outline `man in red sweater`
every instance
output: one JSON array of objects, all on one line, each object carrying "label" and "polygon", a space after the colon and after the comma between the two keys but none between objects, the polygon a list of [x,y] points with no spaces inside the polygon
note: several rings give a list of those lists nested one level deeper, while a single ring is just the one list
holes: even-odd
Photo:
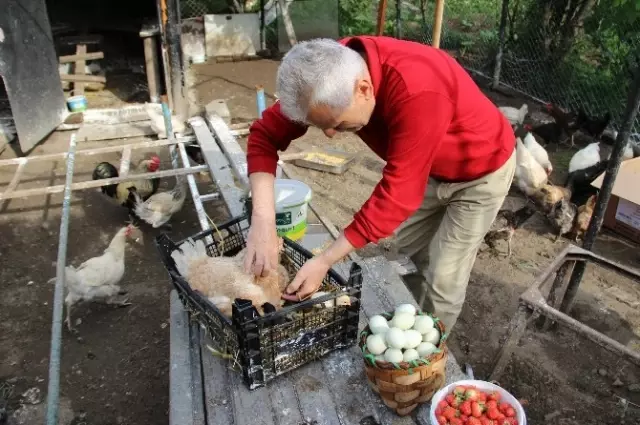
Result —
[{"label": "man in red sweater", "polygon": [[249,233],[245,268],[259,275],[275,267],[277,259],[274,194],[274,178],[279,152],[286,150],[291,141],[302,136],[310,125],[318,127],[330,138],[338,132],[354,132],[386,162],[381,179],[372,194],[340,236],[326,251],[305,263],[286,291],[304,297],[317,290],[328,269],[350,252],[397,232],[399,250],[413,259],[422,274],[410,285],[422,308],[439,316],[449,331],[454,325],[463,305],[468,281],[477,251],[508,191],[515,171],[515,136],[509,123],[457,62],[443,51],[421,44],[384,37],[362,36],[339,40],[318,39],[297,44],[284,57],[277,74],[278,102],[266,110],[250,129],[247,156],[253,201],[252,226]]}]

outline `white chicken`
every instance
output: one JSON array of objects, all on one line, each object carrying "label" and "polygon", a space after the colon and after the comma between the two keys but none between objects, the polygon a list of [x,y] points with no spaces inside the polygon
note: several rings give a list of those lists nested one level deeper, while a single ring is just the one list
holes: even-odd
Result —
[{"label": "white chicken", "polygon": [[514,181],[519,189],[528,196],[533,196],[543,185],[547,183],[548,175],[540,163],[536,160],[532,154],[524,145],[521,139],[517,137],[516,142],[516,168],[514,177]]},{"label": "white chicken", "polygon": [[0,117],[0,149],[7,144],[11,143],[15,138],[17,133],[14,121],[11,117]]},{"label": "white chicken", "polygon": [[[129,224],[119,230],[101,256],[94,257],[84,262],[76,268],[68,265],[65,269],[64,283],[67,291],[65,300],[66,310],[66,323],[69,330],[73,331],[71,320],[71,307],[81,301],[103,301],[109,304],[123,306],[130,305],[127,299],[121,300],[116,299],[121,290],[119,284],[124,274],[125,268],[125,256],[126,240],[132,240],[142,244],[142,234],[139,229]],[[56,282],[54,278],[48,282]]]},{"label": "white chicken", "polygon": [[[164,117],[161,105],[159,104],[146,102],[145,105],[145,109],[149,117],[152,130],[157,133],[159,138],[167,138]],[[174,133],[185,133],[187,129],[185,122],[173,114],[171,118],[172,129]]]},{"label": "white chicken", "polygon": [[517,125],[522,125],[526,116],[528,112],[528,104],[524,104],[518,109],[514,107],[502,106],[498,108],[503,115],[505,116],[512,126]]},{"label": "white chicken", "polygon": [[524,138],[523,143],[524,145],[529,151],[536,160],[545,170],[548,176],[552,173],[553,169],[552,165],[549,158],[548,154],[545,148],[539,144],[531,132],[527,132]]},{"label": "white chicken", "polygon": [[[609,159],[611,152],[611,147],[601,142],[593,142],[576,152],[570,160],[568,173],[571,173],[575,171],[585,169],[595,165],[602,161],[606,161]],[[623,160],[634,158],[634,153],[630,143],[626,145],[623,155]]]},{"label": "white chicken", "polygon": [[172,215],[179,211],[182,207],[186,199],[187,185],[185,176],[177,176],[177,181],[175,186],[171,191],[156,193],[150,197],[145,201],[134,191],[132,193],[135,199],[133,209],[134,214],[139,218],[156,228],[163,226],[167,227],[171,227],[167,222],[171,219]]},{"label": "white chicken", "polygon": [[[279,265],[277,272],[271,271],[266,277],[257,277],[252,273],[245,273],[243,264],[245,248],[233,257],[224,257],[220,256],[212,257],[208,256],[203,240],[194,241],[189,239],[171,254],[178,271],[188,282],[192,289],[198,291],[206,297],[227,317],[231,317],[233,301],[237,298],[251,300],[254,306],[259,312],[263,313],[263,305],[269,302],[277,311],[281,306],[281,295],[289,283],[289,274],[284,266]],[[279,250],[281,253],[283,245],[281,237],[279,240]]]}]

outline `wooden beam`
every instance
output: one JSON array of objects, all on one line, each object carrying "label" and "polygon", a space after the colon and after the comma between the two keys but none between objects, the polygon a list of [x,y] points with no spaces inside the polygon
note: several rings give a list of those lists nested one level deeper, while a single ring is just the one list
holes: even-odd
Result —
[{"label": "wooden beam", "polygon": [[63,81],[78,82],[89,82],[106,83],[106,77],[97,75],[83,75],[65,74],[61,74],[59,78]]},{"label": "wooden beam", "polygon": [[433,31],[432,38],[432,46],[436,48],[440,47],[441,34],[445,0],[436,0],[436,5],[435,10]]},{"label": "wooden beam", "polygon": [[59,63],[69,63],[74,62],[81,59],[88,60],[95,60],[104,58],[104,52],[90,52],[90,53],[59,56]]},{"label": "wooden beam", "polygon": [[[81,58],[75,61],[74,72],[75,76],[84,76],[89,73],[85,72],[86,62],[82,56],[87,53],[87,46],[84,44],[80,44],[76,46],[76,55]],[[83,95],[85,87],[83,80],[78,80],[74,82],[73,95]]]},{"label": "wooden beam", "polygon": [[[116,184],[128,181],[139,180],[149,180],[155,178],[161,178],[191,174],[208,171],[208,167],[204,165],[188,168],[174,169],[138,174],[131,174],[124,177],[118,177],[81,182],[73,183],[70,190],[81,190],[100,187],[106,185]],[[18,198],[22,198],[31,196],[52,194],[57,193],[63,193],[65,185],[57,185],[43,188],[28,189],[17,191],[0,193],[0,201],[7,199]]]},{"label": "wooden beam", "polygon": [[387,0],[379,0],[378,9],[377,20],[376,35],[380,36],[383,35],[384,31],[386,11],[387,7]]},{"label": "wooden beam", "polygon": [[[175,144],[175,142],[167,139],[158,140],[138,143],[104,147],[105,148],[86,149],[76,151],[76,157],[83,155],[95,155],[104,153],[121,152],[127,149],[140,149],[164,146]],[[38,162],[49,161],[59,159],[63,159],[67,157],[67,152],[58,153],[29,157],[21,157],[4,160],[0,160],[0,167],[4,166],[17,165],[21,164],[23,162]],[[195,137],[192,136],[177,138],[177,143],[187,143],[195,141]]]}]

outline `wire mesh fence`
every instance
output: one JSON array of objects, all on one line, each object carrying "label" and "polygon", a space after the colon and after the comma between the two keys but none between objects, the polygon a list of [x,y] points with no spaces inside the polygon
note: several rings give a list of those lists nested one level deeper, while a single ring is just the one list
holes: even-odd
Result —
[{"label": "wire mesh fence", "polygon": [[[541,101],[552,102],[573,110],[583,109],[589,115],[602,116],[607,112],[612,113],[612,127],[618,128],[624,110],[631,77],[631,71],[636,65],[635,55],[640,45],[640,11],[636,11],[634,2],[623,2],[615,7],[605,2],[587,1],[574,2],[547,0],[506,0],[506,15],[503,21],[504,36],[503,52],[498,81]],[[500,28],[503,0],[446,0],[441,46],[453,55],[468,69],[493,79],[496,69],[496,58],[500,44]],[[418,0],[403,0],[400,33],[405,38],[430,44],[433,24],[434,3]]]}]

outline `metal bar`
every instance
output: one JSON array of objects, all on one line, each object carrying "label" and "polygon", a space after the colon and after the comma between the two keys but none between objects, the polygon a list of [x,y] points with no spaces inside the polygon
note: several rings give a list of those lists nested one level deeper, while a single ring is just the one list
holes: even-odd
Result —
[{"label": "metal bar", "polygon": [[256,88],[256,102],[258,114],[258,117],[261,118],[263,113],[266,108],[266,103],[264,89],[262,85],[257,85]]},{"label": "metal bar", "polygon": [[208,194],[200,195],[200,200],[203,202],[212,201],[210,200],[215,200],[219,199],[219,194],[217,193],[210,193],[212,194]]},{"label": "metal bar", "polygon": [[132,152],[130,146],[128,146],[123,149],[122,153],[122,157],[120,165],[119,176],[123,177],[127,176],[130,168],[130,164],[131,154]]},{"label": "metal bar", "polygon": [[[640,67],[635,72],[634,79],[629,90],[623,123],[611,153],[603,181],[589,225],[584,239],[583,248],[588,250],[592,249],[601,226],[604,220],[604,216],[620,166],[625,148],[628,142],[629,135],[634,125],[640,103]],[[560,310],[566,313],[571,312],[586,267],[586,263],[576,264],[570,279]]]},{"label": "metal bar", "polygon": [[[117,177],[76,183],[72,183],[71,190],[81,190],[129,181],[140,179],[150,179],[185,175],[209,170],[206,166],[202,165],[185,169],[179,169],[165,170],[140,174],[128,175],[125,177]],[[64,191],[65,185],[57,185],[44,188],[27,189],[13,192],[8,194],[4,193],[0,193],[0,200],[18,198],[38,195],[59,193]]]},{"label": "metal bar", "polygon": [[[12,193],[19,183],[22,172],[25,167],[27,163],[26,158],[19,158],[22,160],[18,166],[11,181],[10,182],[3,193],[3,194]],[[3,212],[5,208],[6,201],[2,201],[0,204],[0,211]]]},{"label": "metal bar", "polygon": [[60,385],[60,370],[61,348],[64,284],[70,208],[72,184],[75,158],[76,140],[75,132],[71,137],[67,159],[66,181],[65,181],[59,241],[56,270],[56,276],[53,306],[48,387],[46,425],[58,425],[58,416]]},{"label": "metal bar", "polygon": [[499,37],[498,50],[495,59],[496,63],[495,64],[492,85],[492,89],[497,89],[500,83],[500,79],[504,49],[506,34],[506,30],[509,8],[509,0],[502,0],[502,5],[499,28]]},{"label": "metal bar", "polygon": [[556,322],[562,323],[577,333],[584,336],[604,348],[614,353],[622,356],[626,358],[636,365],[640,366],[640,353],[634,351],[623,345],[617,341],[593,329],[564,313],[553,308],[547,304],[541,296],[529,291],[524,294],[521,300],[525,302],[538,313],[546,316]]},{"label": "metal bar", "polygon": [[[132,149],[137,149],[155,147],[166,146],[176,143],[166,139],[161,139],[161,140],[142,142],[138,143],[121,145],[99,148],[78,150],[75,155],[94,155],[112,152],[118,152],[128,147]],[[66,151],[61,153],[50,154],[31,157],[15,158],[0,161],[0,166],[19,165],[22,161],[33,162],[39,162],[66,158],[68,154]],[[195,136],[177,138],[177,141],[182,142],[190,142],[195,141]]]}]

